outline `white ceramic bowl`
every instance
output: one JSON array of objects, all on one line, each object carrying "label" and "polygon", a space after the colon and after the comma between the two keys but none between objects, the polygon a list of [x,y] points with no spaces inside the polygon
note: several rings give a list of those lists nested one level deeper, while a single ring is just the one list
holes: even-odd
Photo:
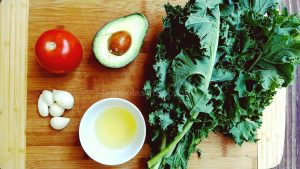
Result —
[{"label": "white ceramic bowl", "polygon": [[[95,103],[86,111],[81,120],[79,128],[79,138],[82,146],[85,152],[94,160],[100,163],[107,165],[116,165],[124,163],[128,161],[134,157],[141,149],[143,145],[145,139],[146,133],[146,127],[144,119],[141,112],[135,105],[128,101],[123,99],[117,98],[106,98],[108,99],[101,100]],[[118,149],[112,149],[105,147],[99,143],[96,137],[95,126],[96,119],[103,110],[110,107],[121,107],[126,109],[131,112],[136,121],[137,129],[136,135],[131,143],[125,147]]]}]

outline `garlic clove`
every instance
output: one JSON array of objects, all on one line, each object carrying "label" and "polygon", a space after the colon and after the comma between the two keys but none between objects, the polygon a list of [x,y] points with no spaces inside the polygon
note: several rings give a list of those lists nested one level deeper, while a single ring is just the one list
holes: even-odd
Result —
[{"label": "garlic clove", "polygon": [[38,111],[40,115],[40,116],[45,117],[47,117],[49,114],[49,110],[48,106],[44,101],[41,96],[41,94],[38,100]]},{"label": "garlic clove", "polygon": [[53,117],[53,119],[52,117],[50,121],[50,125],[53,129],[57,130],[61,130],[65,128],[69,123],[70,122],[70,118],[60,117]]},{"label": "garlic clove", "polygon": [[41,95],[41,96],[44,101],[49,107],[53,105],[54,103],[53,95],[51,91],[45,90],[44,90]]},{"label": "garlic clove", "polygon": [[62,116],[65,110],[65,109],[61,107],[56,103],[55,103],[50,107],[49,111],[51,116],[56,117]]},{"label": "garlic clove", "polygon": [[53,97],[57,104],[63,108],[68,109],[72,109],[74,104],[74,97],[69,92],[60,90],[53,90]]}]

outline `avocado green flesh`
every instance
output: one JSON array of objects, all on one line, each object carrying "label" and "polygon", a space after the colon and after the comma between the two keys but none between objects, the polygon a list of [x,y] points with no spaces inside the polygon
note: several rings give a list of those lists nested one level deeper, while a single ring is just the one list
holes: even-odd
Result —
[{"label": "avocado green flesh", "polygon": [[[139,53],[149,26],[148,21],[144,15],[139,13],[136,13],[113,20],[102,27],[96,34],[93,43],[93,51],[95,56],[99,62],[103,65],[107,67],[114,68],[119,68],[125,66],[134,60]],[[115,55],[110,52],[108,48],[109,44],[108,43],[110,38],[112,34],[120,31],[127,31],[131,36],[131,44],[129,48],[123,55],[119,56]]]}]

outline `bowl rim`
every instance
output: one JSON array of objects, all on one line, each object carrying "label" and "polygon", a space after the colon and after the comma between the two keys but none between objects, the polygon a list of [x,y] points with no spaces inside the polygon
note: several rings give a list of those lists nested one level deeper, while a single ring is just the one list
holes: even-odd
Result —
[{"label": "bowl rim", "polygon": [[[129,101],[125,99],[121,98],[107,98],[99,100],[91,105],[85,112],[81,118],[79,126],[79,132],[78,130],[79,136],[79,140],[82,148],[87,155],[92,159],[97,162],[105,165],[109,165],[111,166],[115,165],[119,165],[127,162],[134,158],[141,150],[144,144],[146,136],[146,125],[145,120],[142,113],[141,112],[138,107]],[[136,147],[135,152],[130,156],[124,160],[121,160],[115,163],[108,163],[104,161],[102,161],[93,156],[94,155],[87,151],[87,149],[86,145],[83,144],[83,134],[84,136],[82,129],[83,130],[82,124],[88,113],[91,112],[91,109],[99,104],[101,104],[104,102],[111,101],[111,100],[115,101],[122,102],[130,106],[136,110],[137,114],[141,119],[142,120],[143,132],[142,130],[143,134],[142,137],[143,137],[142,141],[137,144]]]}]

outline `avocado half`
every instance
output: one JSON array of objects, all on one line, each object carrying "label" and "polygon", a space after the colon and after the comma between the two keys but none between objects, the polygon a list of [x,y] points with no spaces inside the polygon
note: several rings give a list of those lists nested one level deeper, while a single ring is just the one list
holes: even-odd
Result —
[{"label": "avocado half", "polygon": [[[93,45],[92,46],[94,54],[98,61],[103,65],[107,67],[114,68],[119,68],[124,66],[128,64],[134,60],[139,53],[148,29],[149,25],[147,18],[142,14],[137,13],[129,15],[119,18],[115,19],[105,25],[97,32],[93,41]],[[120,31],[129,33],[131,37],[131,44],[126,52],[121,55],[114,54],[109,48],[110,38],[117,32],[122,32]]]}]

